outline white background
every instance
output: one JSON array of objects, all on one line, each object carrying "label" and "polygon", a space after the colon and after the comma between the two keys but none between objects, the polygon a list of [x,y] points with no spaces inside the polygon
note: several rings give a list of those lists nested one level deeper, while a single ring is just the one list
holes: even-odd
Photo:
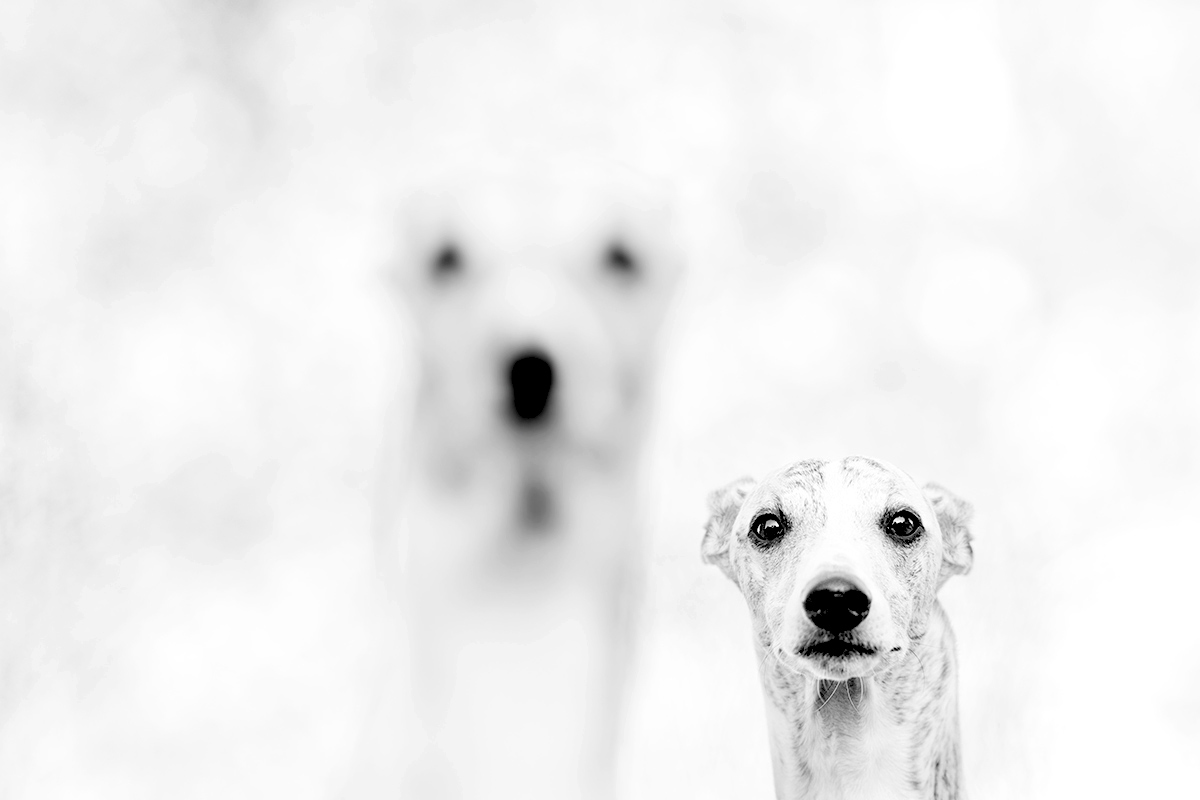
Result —
[{"label": "white background", "polygon": [[770,797],[765,731],[745,612],[736,589],[697,556],[708,490],[797,458],[865,452],[947,485],[976,504],[976,570],[942,592],[959,637],[964,754],[972,798],[1195,797],[1200,779],[1200,604],[1196,603],[1200,296],[1200,11],[1184,2],[902,2],[363,3],[3,2],[0,20],[0,797],[331,797],[357,779],[386,789],[389,769],[360,771],[359,732],[389,673],[388,619],[371,582],[370,515],[386,414],[412,380],[404,323],[381,280],[396,234],[390,211],[412,176],[440,157],[527,151],[589,152],[623,159],[677,186],[679,237],[690,268],[663,349],[660,423],[653,434],[652,581],[623,766],[628,797]]}]

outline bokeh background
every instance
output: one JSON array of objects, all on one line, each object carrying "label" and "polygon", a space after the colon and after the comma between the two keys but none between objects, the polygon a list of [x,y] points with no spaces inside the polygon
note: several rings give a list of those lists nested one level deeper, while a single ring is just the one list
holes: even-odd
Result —
[{"label": "bokeh background", "polygon": [[663,350],[659,418],[651,440],[651,579],[622,767],[626,797],[771,797],[761,702],[740,594],[697,555],[708,490],[800,457],[867,453],[944,484],[976,503],[976,570],[942,591],[959,636],[961,709],[968,784],[973,798],[1194,797],[1200,785],[1200,603],[1196,603],[1200,324],[1200,9],[1186,2],[1051,0],[996,2],[418,2],[4,1],[0,27],[0,798],[329,797],[386,794],[394,782],[404,701],[402,643],[375,577],[371,539],[385,429],[413,380],[406,326],[383,281],[398,230],[391,212],[413,178],[444,161],[520,152],[585,152],[623,160],[675,186],[679,239],[689,266]]}]

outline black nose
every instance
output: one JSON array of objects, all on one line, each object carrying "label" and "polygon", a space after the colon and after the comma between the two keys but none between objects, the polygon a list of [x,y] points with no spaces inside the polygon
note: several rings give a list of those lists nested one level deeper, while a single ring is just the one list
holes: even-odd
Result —
[{"label": "black nose", "polygon": [[810,591],[804,602],[804,608],[808,617],[817,627],[834,634],[844,633],[857,627],[866,617],[870,608],[870,598],[853,583],[844,578],[832,578],[822,582]]},{"label": "black nose", "polygon": [[512,361],[510,372],[512,411],[520,422],[533,422],[543,417],[549,403],[554,381],[553,367],[545,354],[538,351],[529,351],[520,354]]}]

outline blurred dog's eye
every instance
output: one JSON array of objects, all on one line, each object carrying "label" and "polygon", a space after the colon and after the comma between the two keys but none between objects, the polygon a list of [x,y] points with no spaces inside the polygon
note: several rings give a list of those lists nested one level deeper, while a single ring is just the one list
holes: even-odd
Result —
[{"label": "blurred dog's eye", "polygon": [[463,258],[457,246],[453,242],[448,242],[440,247],[434,254],[431,260],[431,266],[434,277],[440,279],[461,272],[463,268]]},{"label": "blurred dog's eye", "polygon": [[784,535],[785,527],[779,516],[773,513],[766,513],[755,518],[751,525],[749,535],[752,541],[761,546],[769,545]]},{"label": "blurred dog's eye", "polygon": [[632,275],[638,272],[639,266],[635,257],[625,245],[619,241],[613,241],[605,252],[604,263],[607,269],[618,274]]},{"label": "blurred dog's eye", "polygon": [[923,525],[915,513],[909,510],[902,510],[888,513],[882,521],[882,526],[889,536],[901,543],[909,543],[915,541],[924,531]]}]

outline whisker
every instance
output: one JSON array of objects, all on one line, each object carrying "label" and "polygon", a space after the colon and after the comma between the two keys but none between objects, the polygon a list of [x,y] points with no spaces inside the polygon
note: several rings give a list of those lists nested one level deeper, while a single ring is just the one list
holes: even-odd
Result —
[{"label": "whisker", "polygon": [[803,676],[802,671],[789,662],[782,647],[778,643],[780,638],[767,622],[767,632],[769,636],[769,644],[764,648],[766,652],[762,663],[765,664],[767,656],[773,656],[777,664],[792,675]]},{"label": "whisker", "polygon": [[758,663],[758,669],[761,674],[768,661],[774,654],[774,646],[765,648],[762,657]]},{"label": "whisker", "polygon": [[[838,689],[835,685],[832,691],[827,694],[824,701],[819,705],[817,711],[820,712],[830,701]],[[822,687],[827,682],[823,681],[818,681],[818,695],[820,692]]]},{"label": "whisker", "polygon": [[774,648],[773,651],[777,661],[785,670],[794,675],[804,677],[805,673],[797,667],[787,661],[781,648]]},{"label": "whisker", "polygon": [[909,651],[917,660],[923,679],[927,681],[928,679],[928,673],[926,667],[920,654],[919,649],[923,644],[917,641]]}]

